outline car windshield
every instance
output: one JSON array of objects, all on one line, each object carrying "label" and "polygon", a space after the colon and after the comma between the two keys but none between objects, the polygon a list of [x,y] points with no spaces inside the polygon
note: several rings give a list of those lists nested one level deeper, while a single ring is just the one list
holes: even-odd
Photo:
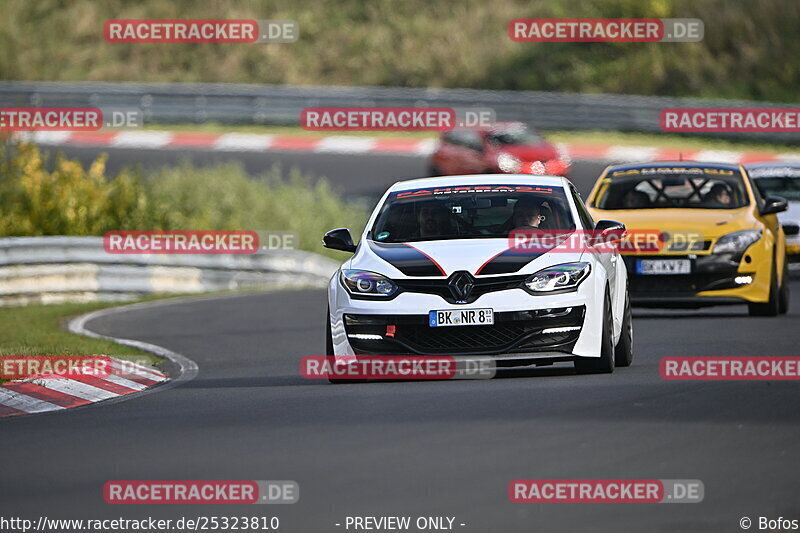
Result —
[{"label": "car windshield", "polygon": [[750,204],[739,171],[708,168],[646,168],[611,172],[602,184],[594,203],[595,207],[608,210],[623,209],[691,208],[710,209],[736,209]]},{"label": "car windshield", "polygon": [[791,201],[800,201],[800,168],[790,167],[770,167],[750,170],[750,174],[754,179],[756,185],[763,196],[779,196]]},{"label": "car windshield", "polygon": [[411,190],[392,193],[383,206],[371,231],[371,238],[379,242],[392,243],[435,240],[485,238],[507,238],[511,231],[520,229],[567,230],[576,229],[563,187],[521,186],[490,186],[461,186]]},{"label": "car windshield", "polygon": [[498,145],[529,145],[538,144],[542,142],[540,137],[525,127],[520,126],[516,128],[511,128],[490,132],[486,137],[488,142]]}]

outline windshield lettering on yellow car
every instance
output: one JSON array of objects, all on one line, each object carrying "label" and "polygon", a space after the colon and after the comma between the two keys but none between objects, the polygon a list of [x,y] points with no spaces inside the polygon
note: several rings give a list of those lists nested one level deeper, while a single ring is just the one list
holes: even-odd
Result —
[{"label": "windshield lettering on yellow car", "polygon": [[612,179],[607,179],[598,192],[595,204],[596,208],[609,210],[622,209],[696,208],[703,209],[736,209],[749,205],[750,201],[740,173],[727,169],[680,167],[656,167],[643,169],[629,169],[611,172]]}]

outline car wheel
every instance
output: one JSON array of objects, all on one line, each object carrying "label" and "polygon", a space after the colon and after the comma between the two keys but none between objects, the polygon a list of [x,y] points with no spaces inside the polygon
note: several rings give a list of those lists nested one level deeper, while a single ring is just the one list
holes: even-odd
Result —
[{"label": "car wheel", "polygon": [[603,313],[603,318],[601,348],[601,356],[598,358],[580,357],[576,357],[574,363],[577,374],[613,373],[615,362],[613,340],[613,319],[611,309],[610,291],[606,290]]},{"label": "car wheel", "polygon": [[626,291],[622,328],[620,338],[615,349],[615,366],[622,367],[631,366],[633,355],[633,339],[632,316],[629,297]]},{"label": "car wheel", "polygon": [[789,275],[788,260],[785,259],[781,286],[779,292],[779,314],[785,314],[789,311],[790,297],[790,290]]},{"label": "car wheel", "polygon": [[[332,339],[330,319],[330,311],[328,307],[326,314],[326,360],[332,369],[335,362],[335,360]],[[360,383],[367,381],[365,380],[343,379],[338,379],[329,377],[328,380],[331,384],[337,384]]]},{"label": "car wheel", "polygon": [[748,306],[750,316],[776,316],[779,312],[779,291],[776,272],[775,261],[773,260],[768,301],[765,303],[749,303]]}]

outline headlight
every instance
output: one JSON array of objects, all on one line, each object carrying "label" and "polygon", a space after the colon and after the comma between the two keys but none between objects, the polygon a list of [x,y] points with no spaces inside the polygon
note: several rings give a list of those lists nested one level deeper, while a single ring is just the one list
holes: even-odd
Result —
[{"label": "headlight", "polygon": [[756,242],[761,238],[762,234],[761,230],[744,230],[724,235],[718,240],[713,249],[713,253],[742,253],[750,246]]},{"label": "headlight", "polygon": [[521,161],[516,157],[508,153],[504,153],[500,153],[497,157],[497,164],[500,170],[504,172],[511,173],[515,173],[519,171]]},{"label": "headlight", "polygon": [[379,274],[372,272],[360,270],[342,270],[340,275],[343,284],[351,294],[358,295],[381,297],[387,297],[393,295],[397,290],[397,285],[391,280]]},{"label": "headlight", "polygon": [[588,277],[591,269],[590,264],[586,262],[577,262],[557,265],[541,270],[531,276],[524,282],[524,286],[527,291],[533,294],[537,294],[563,290],[568,290],[577,288],[580,283]]}]

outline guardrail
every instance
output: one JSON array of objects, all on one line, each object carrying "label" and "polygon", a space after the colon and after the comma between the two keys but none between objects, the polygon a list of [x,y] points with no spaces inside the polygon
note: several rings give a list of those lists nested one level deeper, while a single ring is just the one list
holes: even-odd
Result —
[{"label": "guardrail", "polygon": [[267,251],[246,255],[110,254],[104,251],[102,237],[47,237],[0,238],[0,306],[99,300],[122,301],[154,293],[194,293],[227,290],[297,286],[324,287],[338,266],[336,262],[316,254],[293,250]]},{"label": "guardrail", "polygon": [[[752,101],[552,92],[457,89],[220,84],[198,83],[119,83],[93,82],[77,83],[0,81],[0,106],[94,106],[104,108],[136,108],[143,112],[145,122],[170,123],[204,123],[297,125],[302,108],[308,107],[395,106],[487,107],[494,109],[498,120],[522,120],[540,129],[567,130],[605,130],[659,133],[659,112],[665,108],[752,108],[757,107],[788,108],[783,104]],[[720,133],[713,136],[788,142],[800,141],[800,133]]]}]

